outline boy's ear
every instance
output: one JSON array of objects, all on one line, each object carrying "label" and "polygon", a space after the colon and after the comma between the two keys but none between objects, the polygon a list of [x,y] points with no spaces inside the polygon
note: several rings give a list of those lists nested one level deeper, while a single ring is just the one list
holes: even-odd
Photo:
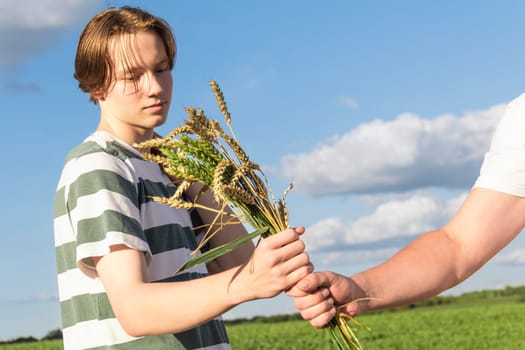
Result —
[{"label": "boy's ear", "polygon": [[100,91],[96,91],[96,92],[91,93],[91,96],[93,100],[100,101],[104,101],[105,97],[105,93],[104,93]]}]

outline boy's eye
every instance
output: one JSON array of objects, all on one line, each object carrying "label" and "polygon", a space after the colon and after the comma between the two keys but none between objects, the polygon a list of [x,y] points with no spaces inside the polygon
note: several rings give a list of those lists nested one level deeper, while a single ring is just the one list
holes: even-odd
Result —
[{"label": "boy's eye", "polygon": [[117,80],[128,82],[135,82],[140,80],[142,75],[143,74],[139,71],[123,71],[119,73],[121,74],[117,74]]},{"label": "boy's eye", "polygon": [[138,81],[140,79],[140,75],[136,74],[132,75],[128,75],[124,76],[124,79],[122,80],[131,81]]}]

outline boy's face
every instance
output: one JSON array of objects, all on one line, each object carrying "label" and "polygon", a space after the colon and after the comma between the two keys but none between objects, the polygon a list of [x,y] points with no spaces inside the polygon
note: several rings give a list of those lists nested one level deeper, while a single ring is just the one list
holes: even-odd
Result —
[{"label": "boy's face", "polygon": [[[163,124],[166,119],[170,104],[172,91],[172,77],[166,52],[163,42],[157,34],[149,32],[142,32],[135,34],[126,34],[114,40],[110,53],[114,68],[115,76],[107,92],[94,97],[98,99],[101,111],[101,122],[98,128],[109,132],[129,143],[140,142],[151,137],[153,133],[153,128]],[[125,56],[122,53],[127,51],[132,53]],[[122,45],[125,45],[126,49],[122,51]],[[131,68],[132,75],[127,68]]]}]

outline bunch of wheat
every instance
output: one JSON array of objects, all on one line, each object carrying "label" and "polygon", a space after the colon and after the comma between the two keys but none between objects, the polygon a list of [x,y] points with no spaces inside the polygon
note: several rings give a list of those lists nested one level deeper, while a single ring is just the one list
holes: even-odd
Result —
[{"label": "bunch of wheat", "polygon": [[[233,222],[241,222],[251,225],[255,231],[236,240],[196,256],[177,271],[182,271],[198,264],[212,260],[259,236],[265,237],[283,231],[289,227],[288,212],[286,204],[286,194],[294,187],[290,184],[280,200],[275,198],[264,174],[257,163],[252,162],[237,140],[231,124],[231,117],[222,93],[214,80],[210,84],[221,112],[229,129],[229,133],[225,132],[217,120],[209,119],[201,108],[186,107],[187,118],[182,125],[174,129],[165,137],[152,139],[134,146],[141,151],[144,158],[158,163],[166,173],[177,182],[178,188],[171,197],[154,197],[153,200],[181,208],[200,208],[217,212],[216,221],[210,224],[201,245],[205,244],[212,236],[219,233],[220,229],[231,222],[224,221],[224,217],[230,216]],[[331,338],[337,345],[339,349],[362,349],[349,320],[360,326],[356,320],[347,315],[338,312],[336,316],[325,328]],[[220,209],[204,207],[195,200],[187,201],[184,196],[185,191],[194,183],[202,185],[202,192],[211,189]],[[225,210],[227,206],[234,209],[233,213]]]}]

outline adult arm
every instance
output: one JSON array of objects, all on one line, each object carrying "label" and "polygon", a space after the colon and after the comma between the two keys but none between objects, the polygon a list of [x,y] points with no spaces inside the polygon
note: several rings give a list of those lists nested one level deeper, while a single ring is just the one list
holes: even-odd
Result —
[{"label": "adult arm", "polygon": [[481,188],[474,188],[469,195],[456,215],[441,229],[424,234],[413,241],[384,263],[349,277],[342,276],[331,272],[323,272],[309,275],[287,293],[296,297],[295,303],[304,318],[310,321],[314,327],[321,327],[336,313],[333,304],[342,305],[359,298],[367,300],[348,304],[343,311],[353,315],[371,310],[401,305],[419,301],[439,293],[463,281],[474,273],[499,251],[516,237],[525,225],[525,198],[515,196],[492,190]]}]

